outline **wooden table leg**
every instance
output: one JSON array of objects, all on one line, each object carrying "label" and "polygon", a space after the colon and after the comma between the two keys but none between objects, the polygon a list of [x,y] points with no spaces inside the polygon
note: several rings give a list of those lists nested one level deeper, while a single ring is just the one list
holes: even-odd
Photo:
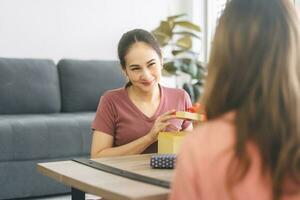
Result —
[{"label": "wooden table leg", "polygon": [[71,190],[71,192],[72,200],[85,200],[85,192],[82,191],[72,187]]}]

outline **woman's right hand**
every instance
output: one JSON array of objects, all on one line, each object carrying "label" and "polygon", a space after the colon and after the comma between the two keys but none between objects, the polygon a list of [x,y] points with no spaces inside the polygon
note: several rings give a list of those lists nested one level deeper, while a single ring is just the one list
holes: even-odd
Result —
[{"label": "woman's right hand", "polygon": [[161,115],[156,119],[154,124],[152,128],[148,134],[146,135],[149,136],[150,136],[153,141],[156,141],[157,139],[158,133],[162,131],[168,126],[172,126],[172,125],[168,120],[177,118],[176,117],[176,115],[174,114],[176,110],[175,109],[168,111]]}]

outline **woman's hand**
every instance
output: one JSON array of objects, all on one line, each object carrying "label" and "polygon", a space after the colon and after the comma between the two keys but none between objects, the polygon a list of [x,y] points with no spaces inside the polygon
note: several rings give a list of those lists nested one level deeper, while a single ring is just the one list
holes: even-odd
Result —
[{"label": "woman's hand", "polygon": [[[168,120],[176,118],[175,111],[176,110],[171,110],[163,114],[156,119],[154,124],[152,128],[148,134],[146,135],[149,136],[150,136],[153,141],[156,141],[157,139],[158,133],[164,130],[167,126],[171,128],[172,128],[173,125],[169,122],[168,121]],[[173,127],[175,130],[176,128],[177,127]]]}]

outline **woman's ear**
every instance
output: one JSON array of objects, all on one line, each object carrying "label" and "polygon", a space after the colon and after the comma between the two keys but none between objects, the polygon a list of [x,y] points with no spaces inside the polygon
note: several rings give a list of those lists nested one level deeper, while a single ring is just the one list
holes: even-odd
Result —
[{"label": "woman's ear", "polygon": [[123,74],[125,75],[123,76],[127,76],[127,74],[126,67],[121,66]]},{"label": "woman's ear", "polygon": [[127,82],[130,82],[129,79],[127,71],[125,67],[123,68],[122,66],[122,71]]},{"label": "woman's ear", "polygon": [[123,70],[123,73],[125,77],[128,77],[128,75],[126,71],[127,70]]}]

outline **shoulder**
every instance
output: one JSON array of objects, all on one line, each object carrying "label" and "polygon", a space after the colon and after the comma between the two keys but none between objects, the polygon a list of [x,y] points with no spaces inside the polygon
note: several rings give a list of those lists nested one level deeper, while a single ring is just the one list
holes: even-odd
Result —
[{"label": "shoulder", "polygon": [[163,86],[161,86],[162,89],[165,95],[170,96],[168,95],[174,96],[172,95],[177,96],[184,96],[188,95],[186,91],[182,89],[176,88],[171,88]]},{"label": "shoulder", "polygon": [[233,112],[229,112],[218,118],[205,123],[200,127],[196,129],[190,134],[185,138],[183,145],[183,149],[187,149],[188,153],[193,153],[198,155],[201,154],[206,157],[212,157],[234,147],[235,143],[236,128],[234,123],[235,113]]},{"label": "shoulder", "polygon": [[117,99],[123,97],[125,97],[123,96],[127,94],[126,93],[125,88],[117,88],[119,89],[108,90],[105,92],[104,93],[101,98],[106,99]]},{"label": "shoulder", "polygon": [[108,90],[105,92],[103,94],[100,98],[100,100],[99,105],[106,106],[110,105],[111,106],[113,107],[123,101],[118,101],[121,99],[126,99],[126,93],[125,88],[117,88],[119,89]]},{"label": "shoulder", "polygon": [[161,86],[162,90],[166,93],[171,94],[182,94],[186,93],[185,90],[177,88],[171,88],[163,86]]}]

